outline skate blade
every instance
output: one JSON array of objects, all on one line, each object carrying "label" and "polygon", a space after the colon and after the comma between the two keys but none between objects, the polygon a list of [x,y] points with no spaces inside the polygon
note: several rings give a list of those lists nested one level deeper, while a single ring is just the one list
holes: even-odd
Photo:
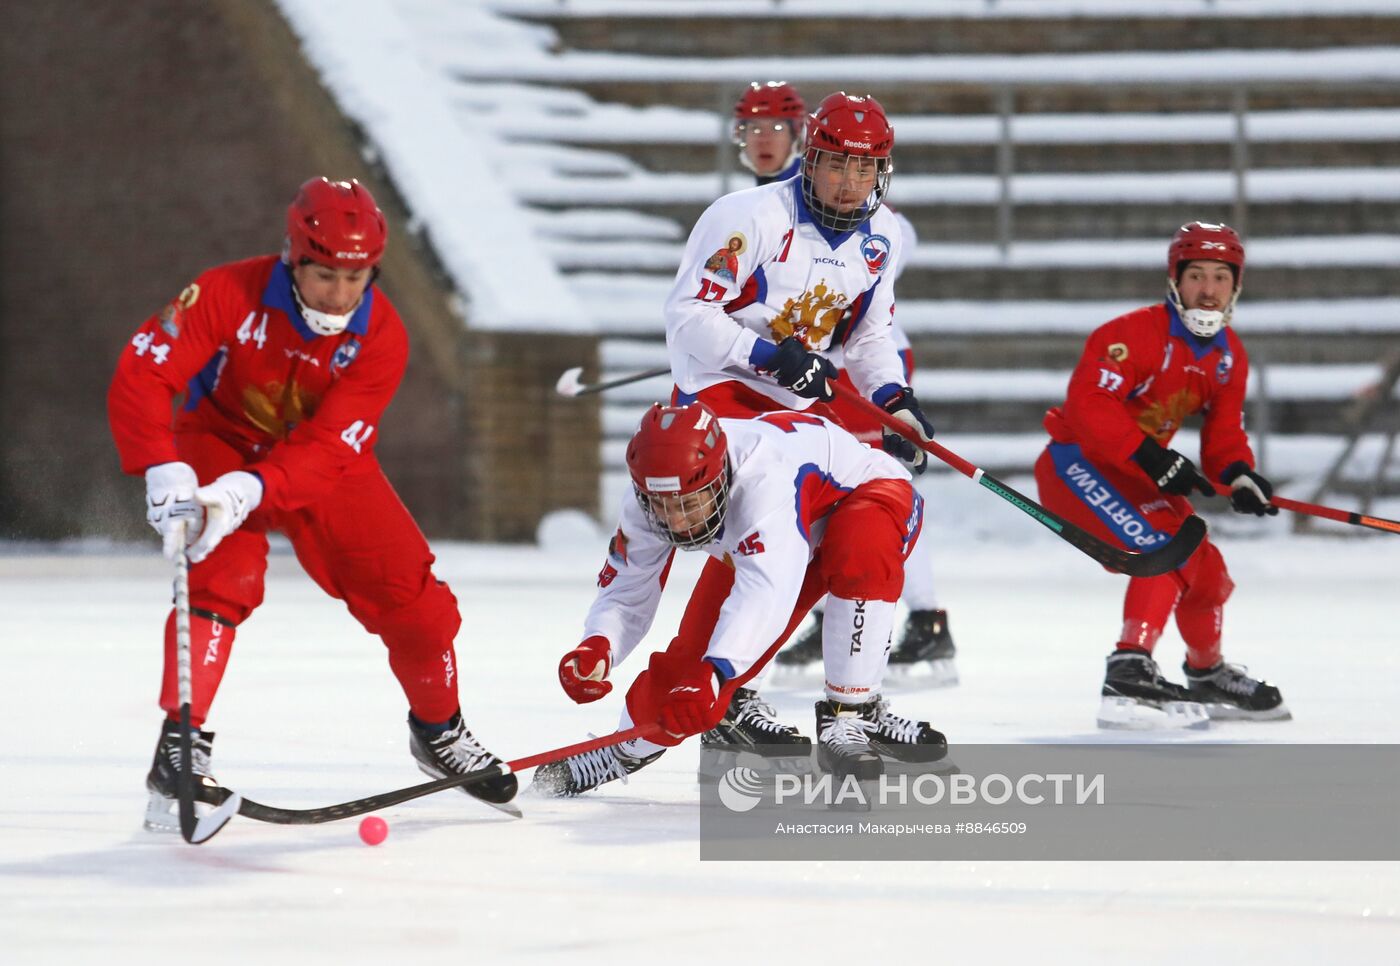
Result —
[{"label": "skate blade", "polygon": [[1253,711],[1226,704],[1206,703],[1204,706],[1211,720],[1228,721],[1286,721],[1292,719],[1291,712],[1284,703],[1274,708],[1262,711]]},{"label": "skate blade", "polygon": [[[199,801],[195,802],[196,816],[196,826],[189,840],[193,844],[200,844],[212,838],[237,814],[242,802],[241,796],[231,791],[227,798],[217,806]],[[154,791],[149,791],[147,808],[143,821],[143,830],[159,833],[181,833],[178,799],[172,799]]]},{"label": "skate blade", "polygon": [[[460,787],[459,790],[473,800],[480,802],[514,818],[523,818],[523,813],[518,806],[511,802],[496,803],[480,797],[474,794],[466,787]],[[431,770],[421,762],[416,762],[421,772],[433,779],[440,779],[448,776],[437,771]]]},{"label": "skate blade", "polygon": [[955,659],[951,658],[888,665],[888,676],[892,684],[901,681],[922,687],[937,688],[958,686],[960,680]]},{"label": "skate blade", "polygon": [[1166,702],[1159,708],[1137,702],[1129,698],[1118,696],[1106,696],[1102,698],[1097,720],[1098,727],[1113,730],[1203,730],[1209,728],[1210,718],[1204,706],[1195,702]]},{"label": "skate blade", "polygon": [[523,811],[514,802],[496,803],[477,798],[476,800],[480,801],[505,814],[517,819],[523,818]]},{"label": "skate blade", "polygon": [[711,747],[704,750],[701,762],[697,770],[697,782],[716,781],[733,768],[744,767],[762,775],[767,774],[804,775],[817,773],[810,754],[764,755],[754,751],[741,749],[727,750]]}]

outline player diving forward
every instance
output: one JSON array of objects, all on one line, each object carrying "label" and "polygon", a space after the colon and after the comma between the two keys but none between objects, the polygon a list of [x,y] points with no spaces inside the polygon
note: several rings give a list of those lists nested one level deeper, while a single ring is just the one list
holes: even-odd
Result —
[{"label": "player diving forward", "polygon": [[561,686],[576,703],[596,701],[611,691],[610,669],[632,652],[651,627],[675,549],[700,550],[732,572],[732,589],[717,612],[693,616],[666,650],[655,653],[628,691],[620,728],[656,724],[655,734],[537,768],[532,787],[545,794],[570,797],[636,771],[685,738],[714,727],[725,713],[734,690],[766,660],[819,598],[831,593],[824,627],[825,695],[815,706],[818,766],[838,775],[869,779],[883,773],[883,756],[906,761],[934,761],[946,755],[946,739],[929,725],[895,715],[880,694],[895,608],[903,582],[903,563],[920,530],[923,504],[898,461],[861,443],[827,419],[808,414],[775,411],[753,419],[717,419],[705,405],[657,406],[647,412],[626,451],[633,492],[624,497],[620,522],[598,581],[598,594],[585,620],[582,642],[565,654],[558,669]]}]

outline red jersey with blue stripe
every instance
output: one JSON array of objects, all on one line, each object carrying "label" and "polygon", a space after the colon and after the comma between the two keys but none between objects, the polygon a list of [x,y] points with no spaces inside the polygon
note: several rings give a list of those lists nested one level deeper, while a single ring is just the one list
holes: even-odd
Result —
[{"label": "red jersey with blue stripe", "polygon": [[1252,468],[1255,462],[1242,423],[1248,368],[1247,353],[1235,332],[1227,326],[1209,340],[1198,339],[1185,328],[1171,304],[1158,303],[1115,318],[1092,332],[1070,380],[1065,404],[1048,411],[1044,425],[1056,443],[1077,443],[1087,457],[1104,468],[1136,468],[1129,460],[1146,434],[1167,448],[1186,417],[1202,413],[1200,462],[1205,475],[1217,481],[1225,468],[1239,460]]},{"label": "red jersey with blue stripe", "polygon": [[[174,432],[211,432],[242,454],[264,483],[263,505],[275,509],[297,509],[328,495],[345,473],[374,465],[373,449],[381,416],[403,376],[408,356],[408,336],[396,311],[383,293],[371,284],[342,334],[319,336],[305,324],[294,302],[290,270],[277,256],[263,256],[217,267],[203,273],[166,307],[142,324],[123,351],[108,396],[108,416],[125,473],[139,474],[152,465],[178,460]],[[184,398],[172,422],[172,402],[183,393]]]}]

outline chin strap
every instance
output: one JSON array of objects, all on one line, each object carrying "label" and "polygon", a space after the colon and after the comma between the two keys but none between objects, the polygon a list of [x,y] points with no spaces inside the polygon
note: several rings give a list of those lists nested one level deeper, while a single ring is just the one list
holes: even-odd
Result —
[{"label": "chin strap", "polygon": [[320,336],[333,336],[344,332],[360,303],[359,302],[348,312],[342,315],[338,315],[322,312],[309,308],[303,300],[294,281],[291,290],[298,309],[307,325]]},{"label": "chin strap", "polygon": [[1184,309],[1175,280],[1168,276],[1169,300],[1181,319],[1183,324],[1192,334],[1204,339],[1211,338],[1230,323],[1240,292],[1238,286],[1234,291],[1230,300],[1224,310]]}]

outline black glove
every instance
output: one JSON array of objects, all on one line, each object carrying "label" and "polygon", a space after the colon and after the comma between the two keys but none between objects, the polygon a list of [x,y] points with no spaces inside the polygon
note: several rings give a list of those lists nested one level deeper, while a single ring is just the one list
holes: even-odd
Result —
[{"label": "black glove", "polygon": [[1269,501],[1273,494],[1273,486],[1266,478],[1250,469],[1244,461],[1238,461],[1228,466],[1221,476],[1222,482],[1232,487],[1230,498],[1234,512],[1253,514],[1259,516],[1279,514],[1278,507],[1271,505]]},{"label": "black glove", "polygon": [[808,350],[798,338],[790,336],[777,345],[776,350],[767,363],[759,368],[772,373],[778,383],[801,397],[826,402],[831,401],[835,395],[834,389],[827,383],[836,381],[838,369],[829,359]]},{"label": "black glove", "polygon": [[[910,426],[925,440],[931,440],[934,434],[934,428],[923,413],[911,388],[904,387],[886,401],[883,408]],[[899,459],[915,474],[921,474],[926,470],[928,460],[927,453],[907,438],[888,428],[883,428],[882,445],[883,450]]]},{"label": "black glove", "polygon": [[1131,456],[1154,482],[1163,493],[1184,496],[1188,496],[1195,490],[1206,496],[1215,496],[1215,491],[1210,482],[1188,458],[1174,450],[1164,448],[1148,436]]}]

